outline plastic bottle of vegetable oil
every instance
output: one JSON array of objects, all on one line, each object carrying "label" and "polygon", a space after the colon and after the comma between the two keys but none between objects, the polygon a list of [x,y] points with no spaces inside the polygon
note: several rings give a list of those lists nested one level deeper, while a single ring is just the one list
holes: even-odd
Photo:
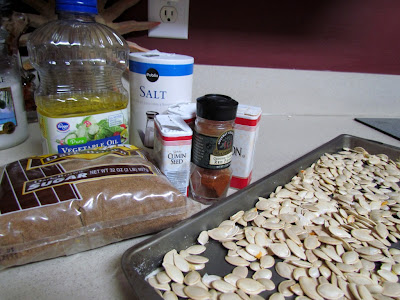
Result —
[{"label": "plastic bottle of vegetable oil", "polygon": [[28,41],[28,51],[31,62],[38,72],[40,83],[35,94],[35,98],[43,140],[44,153],[64,153],[120,143],[128,143],[128,127],[129,118],[128,103],[129,99],[127,91],[123,87],[121,77],[128,64],[129,48],[124,38],[110,28],[95,21],[95,16],[97,12],[97,0],[56,0],[56,7],[58,20],[50,22],[34,31]]}]

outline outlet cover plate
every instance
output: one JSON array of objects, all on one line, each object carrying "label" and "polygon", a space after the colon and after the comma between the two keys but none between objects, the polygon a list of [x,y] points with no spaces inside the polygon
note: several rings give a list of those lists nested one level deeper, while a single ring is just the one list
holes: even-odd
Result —
[{"label": "outlet cover plate", "polygon": [[[148,0],[148,20],[150,21],[161,22],[158,26],[148,31],[148,37],[166,38],[183,39],[188,39],[189,6],[189,0]],[[173,15],[166,15],[172,13],[177,12],[177,16]],[[161,12],[165,13],[163,17],[161,17]]]}]

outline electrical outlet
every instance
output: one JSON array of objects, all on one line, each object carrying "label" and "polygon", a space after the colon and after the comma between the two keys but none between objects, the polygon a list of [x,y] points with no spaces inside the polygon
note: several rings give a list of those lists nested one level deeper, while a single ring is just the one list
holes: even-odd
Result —
[{"label": "electrical outlet", "polygon": [[161,22],[160,24],[154,28],[149,30],[148,35],[150,37],[169,38],[184,39],[188,38],[189,5],[189,0],[148,0],[148,17],[149,21]]},{"label": "electrical outlet", "polygon": [[161,8],[160,15],[161,21],[164,23],[174,23],[177,21],[178,17],[178,12],[176,8],[172,6],[164,6]]}]

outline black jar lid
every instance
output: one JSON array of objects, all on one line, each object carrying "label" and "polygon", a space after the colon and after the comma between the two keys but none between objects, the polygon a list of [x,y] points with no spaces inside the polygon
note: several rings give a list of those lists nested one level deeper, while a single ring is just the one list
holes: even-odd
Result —
[{"label": "black jar lid", "polygon": [[237,112],[238,102],[234,100],[230,97],[225,95],[215,94],[207,94],[207,95],[197,98],[197,116],[205,119],[218,121],[222,121],[235,120]]}]

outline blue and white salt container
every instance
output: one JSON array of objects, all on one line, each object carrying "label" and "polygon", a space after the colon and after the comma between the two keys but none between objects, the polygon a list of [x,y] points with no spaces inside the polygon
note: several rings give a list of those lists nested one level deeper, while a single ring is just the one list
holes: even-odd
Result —
[{"label": "blue and white salt container", "polygon": [[154,120],[148,117],[165,113],[169,107],[175,104],[192,101],[193,66],[194,62],[194,57],[171,53],[160,52],[156,50],[145,52],[136,52],[130,54],[129,69],[131,119],[130,126],[130,143],[138,147],[152,148],[154,139]]}]

